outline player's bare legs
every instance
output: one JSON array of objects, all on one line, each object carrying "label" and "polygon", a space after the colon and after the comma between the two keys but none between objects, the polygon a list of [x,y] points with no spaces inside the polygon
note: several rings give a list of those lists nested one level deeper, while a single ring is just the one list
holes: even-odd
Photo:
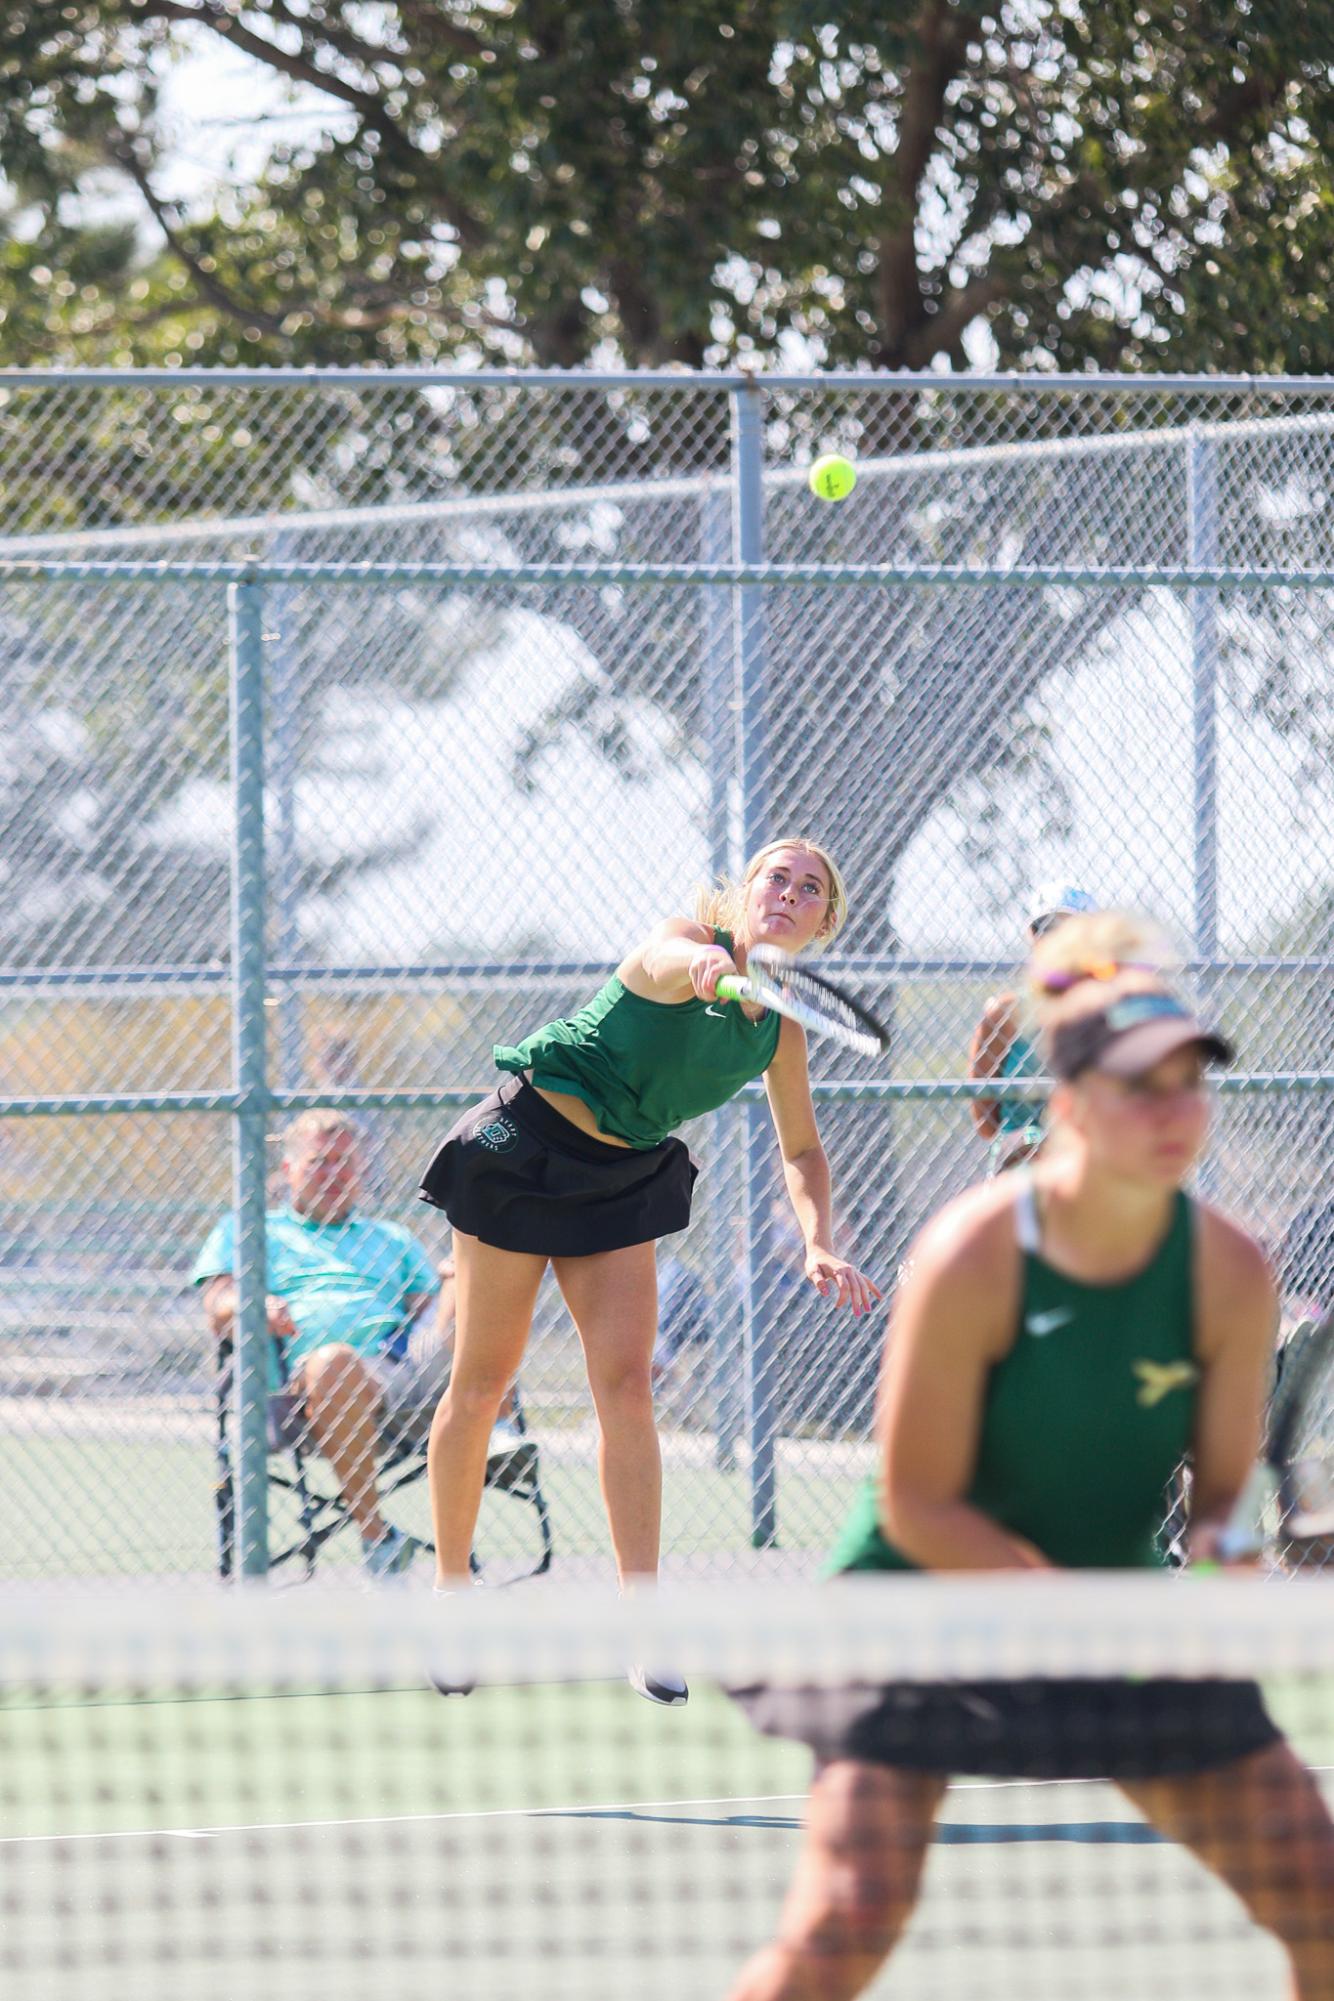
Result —
[{"label": "player's bare legs", "polygon": [[651,1362],[657,1327],[656,1250],[651,1242],[594,1255],[552,1259],[553,1269],[581,1339],[599,1427],[599,1476],[621,1579],[656,1575],[661,1531],[661,1459],[652,1399]]},{"label": "player's bare legs", "polygon": [[843,1759],[823,1767],[812,1785],[803,1850],[781,1916],[777,1938],[746,1964],[728,2001],[849,2001],[868,1986],[903,1931],[916,1902],[925,1858],[933,1837],[935,1814],[946,1787],[945,1778]]},{"label": "player's bare legs", "polygon": [[1118,1783],[1153,1827],[1188,1848],[1232,1889],[1254,1921],[1275,1935],[1287,1949],[1291,1971],[1290,2001],[1334,2001],[1334,1823],[1314,1778],[1284,1741],[1197,1776]]},{"label": "player's bare legs", "polygon": [[484,1485],[490,1433],[520,1367],[538,1291],[548,1260],[543,1256],[503,1251],[456,1230],[454,1236],[457,1300],[454,1348],[449,1384],[434,1415],[428,1450],[428,1469],[439,1586],[455,1585],[468,1580],[470,1554]]}]

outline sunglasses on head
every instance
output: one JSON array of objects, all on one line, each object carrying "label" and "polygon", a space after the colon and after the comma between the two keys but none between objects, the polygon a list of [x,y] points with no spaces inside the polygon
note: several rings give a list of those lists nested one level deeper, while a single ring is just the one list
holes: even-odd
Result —
[{"label": "sunglasses on head", "polygon": [[1109,960],[1101,962],[1086,962],[1072,968],[1058,968],[1038,973],[1034,984],[1042,991],[1049,994],[1062,993],[1087,980],[1105,982],[1113,980],[1122,972],[1133,971],[1159,974],[1160,968],[1144,962],[1122,962]]}]

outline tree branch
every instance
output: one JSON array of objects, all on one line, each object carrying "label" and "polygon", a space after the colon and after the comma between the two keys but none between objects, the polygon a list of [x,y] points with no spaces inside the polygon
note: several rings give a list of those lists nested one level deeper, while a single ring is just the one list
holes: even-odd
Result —
[{"label": "tree branch", "polygon": [[171,252],[189,272],[201,295],[228,317],[260,328],[271,335],[280,336],[283,331],[283,319],[235,298],[214,272],[208,271],[177,228],[169,208],[156,194],[132,145],[108,146],[109,157],[130,175],[166,239]]},{"label": "tree branch", "polygon": [[928,0],[918,20],[920,56],[905,76],[902,114],[895,156],[895,177],[900,195],[915,211],[923,178],[930,161],[948,88],[963,68],[969,37],[979,31],[978,16],[961,11],[948,0]]},{"label": "tree branch", "polygon": [[904,74],[897,140],[884,198],[885,225],[878,244],[878,277],[879,317],[883,358],[890,365],[900,365],[910,336],[924,321],[924,302],[917,260],[916,227],[922,183],[929,165],[949,85],[958,76],[965,59],[969,36],[978,30],[977,16],[960,11],[947,0],[926,0],[917,21],[918,54]]},{"label": "tree branch", "polygon": [[[246,325],[254,325],[273,336],[285,337],[288,322],[298,314],[335,331],[373,332],[406,318],[417,306],[379,288],[375,297],[341,311],[317,301],[291,299],[280,316],[252,306],[232,293],[215,272],[210,272],[177,228],[169,207],[158,197],[132,147],[113,148],[109,156],[131,176],[164,235],[172,253],[189,272],[203,298],[230,319]],[[468,328],[483,327],[491,331],[514,334],[520,331],[513,322],[480,307],[468,313],[462,307],[435,307],[434,316]],[[137,324],[150,324],[152,319],[166,317],[180,307],[164,306],[153,315],[141,317]]]},{"label": "tree branch", "polygon": [[[477,37],[448,20],[442,7],[431,4],[428,25],[424,9],[411,7],[406,0],[398,0],[397,11],[405,26],[412,25],[423,38],[429,25],[429,38],[438,43],[446,43],[458,53],[476,57],[482,54],[484,46]],[[373,69],[377,62],[386,61],[399,65],[402,59],[391,50],[373,47],[342,26],[332,25],[326,17],[319,24],[319,38],[350,60],[360,62],[368,69]],[[294,12],[285,0],[268,0],[272,15],[306,36],[312,24],[307,14]]]},{"label": "tree branch", "polygon": [[936,354],[953,350],[966,328],[992,305],[1007,298],[1010,287],[998,274],[990,273],[978,277],[961,289],[950,293],[939,311],[924,316],[919,327],[908,333],[903,342],[903,366],[914,369],[926,367]]},{"label": "tree branch", "polygon": [[397,11],[408,35],[427,47],[431,42],[447,44],[457,54],[478,58],[486,52],[487,45],[476,35],[449,18],[448,8],[438,0],[398,0]]},{"label": "tree branch", "polygon": [[487,236],[472,217],[458,205],[438,179],[439,163],[416,146],[399,124],[389,115],[379,97],[318,66],[305,55],[290,54],[249,30],[214,0],[197,9],[178,0],[142,0],[139,17],[161,19],[210,29],[229,44],[291,79],[312,87],[357,111],[366,126],[380,137],[387,154],[428,193],[444,219],[468,248],[481,247]]}]

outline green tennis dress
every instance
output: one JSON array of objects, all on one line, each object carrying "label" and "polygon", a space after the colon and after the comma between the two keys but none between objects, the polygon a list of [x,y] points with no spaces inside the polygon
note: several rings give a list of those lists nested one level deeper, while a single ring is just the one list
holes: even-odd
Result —
[{"label": "green tennis dress", "polygon": [[[594,1111],[599,1129],[638,1148],[654,1147],[684,1123],[726,1103],[770,1066],[777,1049],[781,1019],[768,1011],[753,1021],[739,1005],[692,997],[677,1003],[660,1003],[631,993],[614,974],[593,999],[573,1016],[545,1024],[515,1046],[497,1045],[492,1053],[499,1069],[514,1074],[528,1072],[535,1087],[578,1097]],[[731,953],[733,934],[717,928],[714,940]]]},{"label": "green tennis dress", "polygon": [[[662,1004],[634,994],[614,975],[578,1014],[545,1024],[515,1046],[497,1045],[494,1060],[506,1075],[496,1091],[464,1114],[444,1139],[422,1177],[421,1198],[444,1211],[455,1228],[499,1249],[553,1257],[594,1255],[656,1240],[687,1228],[697,1168],[674,1128],[727,1102],[768,1068],[776,1053],[781,1023],[773,1012],[752,1020],[739,1005],[690,999]],[[541,1095],[544,1090],[576,1097],[589,1106],[605,1139],[584,1132]],[[715,939],[731,951],[732,935],[718,929]]]}]

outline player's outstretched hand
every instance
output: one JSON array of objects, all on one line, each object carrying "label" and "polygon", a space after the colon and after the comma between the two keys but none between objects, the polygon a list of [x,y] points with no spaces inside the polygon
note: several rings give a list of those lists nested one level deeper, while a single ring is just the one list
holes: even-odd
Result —
[{"label": "player's outstretched hand", "polygon": [[805,1264],[805,1275],[824,1298],[833,1298],[838,1305],[850,1304],[855,1315],[872,1311],[873,1303],[881,1298],[881,1292],[872,1280],[847,1261],[828,1251],[815,1247],[808,1251]]}]

